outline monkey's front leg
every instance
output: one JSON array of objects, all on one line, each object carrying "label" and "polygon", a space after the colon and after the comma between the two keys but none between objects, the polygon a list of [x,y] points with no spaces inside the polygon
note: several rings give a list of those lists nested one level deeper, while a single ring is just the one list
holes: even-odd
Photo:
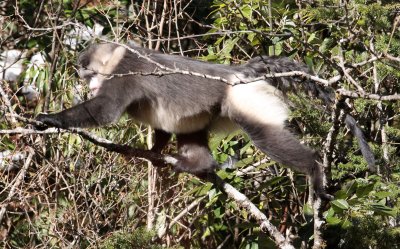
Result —
[{"label": "monkey's front leg", "polygon": [[[46,125],[51,127],[64,128],[79,128],[96,127],[108,124],[113,122],[117,120],[121,115],[125,107],[120,106],[113,100],[107,97],[103,96],[98,96],[94,98],[71,108],[58,113],[52,114],[39,114],[35,120],[42,122]],[[37,127],[40,129],[45,129],[49,127]]]}]

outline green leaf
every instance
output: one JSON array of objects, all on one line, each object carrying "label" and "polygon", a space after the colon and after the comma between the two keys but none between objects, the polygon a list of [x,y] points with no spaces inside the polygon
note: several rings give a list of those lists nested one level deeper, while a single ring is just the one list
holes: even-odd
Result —
[{"label": "green leaf", "polygon": [[340,190],[336,192],[335,195],[335,199],[344,199],[349,197],[351,196],[348,196],[346,191],[344,190]]},{"label": "green leaf", "polygon": [[283,51],[283,46],[282,48],[283,43],[281,42],[279,42],[274,45],[275,49],[275,55],[277,56],[281,55],[281,54]]},{"label": "green leaf", "polygon": [[330,49],[333,42],[333,39],[331,38],[326,38],[322,43],[319,49],[320,52],[323,53],[324,53]]},{"label": "green leaf", "polygon": [[391,216],[395,217],[397,215],[397,211],[395,209],[391,208],[379,203],[373,203],[369,206],[371,206],[371,210],[372,210],[378,214],[387,216]]},{"label": "green leaf", "polygon": [[218,219],[221,215],[221,207],[219,207],[215,209],[214,210],[213,212],[214,214]]},{"label": "green leaf", "polygon": [[328,217],[330,218],[326,218],[327,223],[331,225],[336,225],[340,223],[341,221],[342,223],[342,220],[336,217]]},{"label": "green leaf", "polygon": [[36,39],[30,39],[28,42],[27,47],[30,48],[31,48],[35,47],[38,43]]},{"label": "green leaf", "polygon": [[314,64],[312,58],[308,56],[307,56],[304,58],[305,62],[310,69],[313,69],[314,68]]},{"label": "green leaf", "polygon": [[204,239],[211,235],[212,231],[211,233],[210,227],[207,227],[205,232],[203,233],[202,238]]},{"label": "green leaf", "polygon": [[315,33],[311,33],[311,34],[308,39],[308,43],[312,43],[316,38],[316,37]]},{"label": "green leaf", "polygon": [[241,168],[249,165],[250,164],[254,163],[255,159],[254,161],[254,158],[250,157],[245,157],[247,158],[244,158],[241,160],[237,162],[236,161],[236,165],[235,163],[236,167]]},{"label": "green leaf", "polygon": [[[287,177],[281,176],[276,176],[278,177],[273,177],[272,179],[262,182],[258,188],[256,189],[259,191],[267,188],[271,186],[275,186],[277,185],[280,186],[285,185],[286,181],[288,180]],[[278,184],[279,182],[279,185]]]},{"label": "green leaf", "polygon": [[375,196],[380,199],[382,199],[393,195],[394,194],[390,192],[380,191],[381,192],[377,192],[373,194]]},{"label": "green leaf", "polygon": [[248,141],[250,142],[245,143],[247,144],[241,148],[239,154],[242,155],[246,153],[246,151],[247,153],[252,144],[252,142]]},{"label": "green leaf", "polygon": [[374,185],[376,184],[372,183],[370,184],[368,184],[364,186],[358,186],[357,190],[356,191],[356,195],[360,198],[366,196],[374,189]]},{"label": "green leaf", "polygon": [[241,10],[242,13],[245,18],[250,19],[252,15],[252,8],[248,5],[246,5],[242,7]]},{"label": "green leaf", "polygon": [[251,33],[247,35],[248,40],[251,42],[253,42],[254,39],[256,35],[256,33]]},{"label": "green leaf", "polygon": [[[188,192],[189,195],[196,193],[197,196],[203,196],[207,194],[212,187],[212,184],[210,183],[206,183],[208,184],[200,185],[200,186],[195,188]],[[191,178],[191,182],[196,185],[201,184],[199,180],[197,178],[193,178],[192,180]]]},{"label": "green leaf", "polygon": [[352,226],[352,222],[348,221],[350,220],[345,220],[344,222],[343,220],[342,227],[343,229],[347,229],[351,227]]},{"label": "green leaf", "polygon": [[218,176],[222,179],[230,178],[230,174],[224,170],[219,170],[217,173]]},{"label": "green leaf", "polygon": [[329,210],[323,213],[325,214],[323,214],[325,219],[329,218],[334,216],[335,212],[333,208],[332,207],[328,209]]},{"label": "green leaf", "polygon": [[345,210],[349,208],[349,205],[346,200],[342,199],[337,199],[339,200],[335,200],[331,202],[331,204],[340,209]]},{"label": "green leaf", "polygon": [[213,134],[210,138],[208,143],[209,147],[211,150],[212,151],[216,150],[225,137],[224,135],[220,134]]}]

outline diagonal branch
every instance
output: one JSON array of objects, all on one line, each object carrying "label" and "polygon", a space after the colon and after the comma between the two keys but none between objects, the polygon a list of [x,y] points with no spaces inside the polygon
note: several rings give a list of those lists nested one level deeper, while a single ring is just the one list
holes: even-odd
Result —
[{"label": "diagonal branch", "polygon": [[[78,134],[87,140],[110,151],[120,153],[129,159],[132,158],[140,158],[151,161],[154,166],[162,167],[168,163],[174,165],[178,162],[176,158],[170,155],[163,155],[147,150],[137,149],[127,145],[121,145],[95,135],[85,130],[77,128],[65,129],[52,128],[47,131],[40,131],[29,129],[18,128],[13,130],[0,130],[0,134],[20,134],[24,135],[31,134],[41,134],[45,133],[48,134],[61,132]],[[250,201],[250,199],[240,192],[230,184],[225,182],[215,173],[210,173],[205,179],[213,183],[224,192],[234,201],[238,204],[238,206],[247,210],[256,220],[262,231],[269,233],[279,248],[284,249],[294,249],[290,242],[289,238],[287,238],[268,220],[267,216]],[[15,114],[8,114],[20,121],[29,124],[41,126],[40,122],[19,116]]]}]

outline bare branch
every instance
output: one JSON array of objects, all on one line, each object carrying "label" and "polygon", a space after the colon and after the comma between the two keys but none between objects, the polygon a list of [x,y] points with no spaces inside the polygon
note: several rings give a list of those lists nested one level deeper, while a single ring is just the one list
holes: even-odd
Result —
[{"label": "bare branch", "polygon": [[343,89],[337,89],[336,92],[341,95],[352,98],[360,98],[376,100],[380,100],[384,101],[385,100],[387,101],[400,100],[400,94],[388,95],[371,94],[367,93],[358,93],[356,92]]},{"label": "bare branch", "polygon": [[5,212],[7,208],[8,202],[14,197],[16,189],[21,183],[25,177],[26,172],[31,163],[32,158],[34,154],[34,150],[32,148],[28,147],[27,148],[27,149],[29,153],[27,158],[22,168],[15,179],[15,180],[8,194],[7,198],[3,201],[2,202],[2,206],[3,206],[0,210],[0,223],[2,222]]},{"label": "bare branch", "polygon": [[395,57],[387,53],[385,53],[385,58],[386,58],[393,61],[400,63],[400,58],[399,57]]},{"label": "bare branch", "polygon": [[317,197],[313,204],[314,214],[314,235],[313,233],[314,239],[314,243],[312,248],[315,249],[319,249],[324,248],[326,247],[325,243],[326,243],[323,238],[321,233],[322,229],[322,225],[325,223],[323,219],[321,217],[321,198]]},{"label": "bare branch", "polygon": [[225,182],[219,178],[216,174],[214,183],[216,183],[231,199],[235,200],[238,205],[243,208],[247,209],[250,213],[257,221],[263,231],[267,231],[273,238],[279,248],[284,249],[288,249],[295,248],[291,244],[289,238],[285,238],[279,231],[268,219],[265,214],[260,211],[245,195],[241,193],[235,188],[231,185]]},{"label": "bare branch", "polygon": [[[42,131],[31,129],[29,129],[18,127],[17,128],[9,130],[0,130],[0,134],[16,135],[17,134],[24,135],[43,134],[51,134],[68,133],[68,131],[63,130],[56,128],[50,128],[46,130]],[[9,116],[11,115],[7,115],[5,116]]]},{"label": "bare branch", "polygon": [[[280,248],[285,249],[295,249],[290,243],[289,239],[284,237],[279,231],[268,219],[265,214],[258,209],[247,197],[231,185],[225,182],[214,173],[210,173],[207,177],[207,179],[217,185],[222,190],[241,207],[247,209],[250,214],[255,218],[263,231],[269,233]],[[69,129],[59,129],[60,132],[69,132],[77,134],[95,144],[105,148],[110,151],[116,152],[123,155],[128,158],[136,157],[148,160],[152,162],[156,166],[162,167],[167,163],[174,165],[178,161],[173,156],[167,155],[163,155],[147,150],[137,149],[127,145],[122,145],[114,143],[108,140],[95,135],[82,129],[74,128]],[[19,120],[31,124],[40,125],[40,122],[24,118],[17,115],[12,115]],[[19,129],[20,134],[38,134],[38,131],[27,129]],[[10,131],[6,131],[5,134],[17,134],[18,129]],[[54,133],[54,130],[50,131]]]}]

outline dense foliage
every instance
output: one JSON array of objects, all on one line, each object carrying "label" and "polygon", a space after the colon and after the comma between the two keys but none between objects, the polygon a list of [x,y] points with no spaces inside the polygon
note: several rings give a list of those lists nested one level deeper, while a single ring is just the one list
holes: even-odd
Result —
[{"label": "dense foliage", "polygon": [[[75,63],[77,54],[93,40],[112,40],[122,42],[137,39],[150,48],[217,63],[240,64],[259,54],[285,56],[305,64],[322,79],[339,78],[328,86],[315,82],[330,91],[336,90],[336,102],[331,105],[353,115],[361,126],[376,158],[376,172],[370,172],[356,140],[338,117],[319,99],[304,92],[290,94],[291,118],[288,125],[303,141],[328,158],[329,192],[335,196],[334,200],[322,206],[325,222],[322,232],[326,248],[400,248],[400,96],[400,5],[397,0],[376,1],[372,0],[314,0],[308,1],[224,0],[104,1],[98,0],[62,1],[6,0],[0,4],[1,86],[6,94],[2,97],[0,129],[4,131],[29,126],[6,115],[12,113],[31,118],[38,113],[62,110],[87,97],[87,86],[77,78]],[[275,248],[275,244],[249,214],[212,184],[187,174],[176,174],[170,168],[156,169],[139,160],[127,161],[122,157],[94,145],[74,133],[52,134],[3,134],[0,139],[0,246],[7,248],[162,248]],[[221,164],[232,159],[237,160],[235,167],[218,170],[219,176],[242,192],[265,213],[284,235],[289,234],[296,248],[311,248],[313,240],[312,200],[305,177],[277,165],[254,147],[244,133],[235,133],[226,137],[211,133],[210,145],[213,155]],[[100,136],[121,144],[128,144],[141,148],[151,147],[152,134],[148,126],[137,125],[125,115],[118,124],[90,130]],[[20,50],[19,62],[8,65],[8,69],[20,65],[23,71],[16,79],[6,77],[6,51]],[[332,136],[332,151],[326,149],[327,137]],[[43,57],[43,63],[31,63],[36,55]],[[173,143],[163,152],[175,153]],[[394,96],[389,101],[378,96]],[[11,101],[10,109],[4,97]]]}]

